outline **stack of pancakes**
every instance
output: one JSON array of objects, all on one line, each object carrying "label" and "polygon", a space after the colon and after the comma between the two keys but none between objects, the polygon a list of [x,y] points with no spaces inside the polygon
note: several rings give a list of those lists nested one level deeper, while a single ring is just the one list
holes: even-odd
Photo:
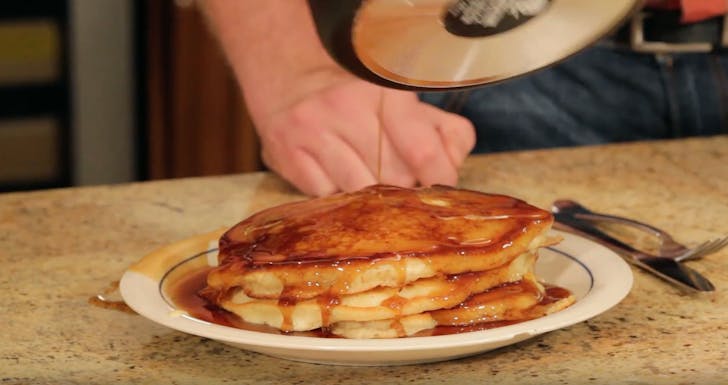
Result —
[{"label": "stack of pancakes", "polygon": [[328,334],[350,338],[384,338],[425,335],[439,327],[467,328],[496,321],[519,321],[535,318],[566,307],[574,301],[571,296],[554,301],[543,301],[545,290],[533,274],[538,249],[552,241],[546,235],[553,221],[551,214],[515,198],[441,186],[417,189],[408,189],[378,185],[355,192],[282,205],[259,212],[228,230],[220,239],[219,265],[208,274],[206,288],[200,293],[214,304],[235,314],[248,323],[268,325],[285,332],[323,330]]}]

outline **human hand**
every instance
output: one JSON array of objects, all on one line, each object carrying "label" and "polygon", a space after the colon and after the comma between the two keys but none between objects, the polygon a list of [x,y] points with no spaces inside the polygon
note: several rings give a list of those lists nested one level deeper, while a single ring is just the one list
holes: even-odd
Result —
[{"label": "human hand", "polygon": [[[321,196],[340,191],[352,191],[378,182],[405,187],[438,184],[453,185],[457,183],[458,169],[474,146],[475,132],[470,122],[463,117],[443,111],[420,101],[414,93],[383,88],[361,80],[341,71],[333,70],[310,74],[313,79],[299,80],[299,84],[290,84],[289,97],[281,98],[276,106],[267,106],[270,112],[252,111],[261,140],[264,161],[267,166],[307,194]],[[381,146],[381,166],[379,158],[379,133],[380,125],[382,129]]]},{"label": "human hand", "polygon": [[[229,1],[209,0],[199,4],[218,36],[242,89],[248,109],[261,139],[264,162],[273,170],[307,194],[321,196],[340,191],[352,191],[378,182],[402,186],[441,184],[454,185],[457,181],[458,168],[472,148],[475,140],[474,127],[465,119],[420,102],[414,93],[382,88],[362,80],[343,70],[326,52],[319,39],[306,0]],[[379,166],[380,126],[381,130],[381,168]]]}]

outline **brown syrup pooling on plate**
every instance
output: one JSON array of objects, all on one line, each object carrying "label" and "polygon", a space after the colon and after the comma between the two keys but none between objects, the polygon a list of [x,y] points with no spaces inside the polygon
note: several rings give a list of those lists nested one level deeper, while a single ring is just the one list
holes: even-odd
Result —
[{"label": "brown syrup pooling on plate", "polygon": [[[167,293],[174,304],[179,310],[183,310],[192,317],[204,321],[220,325],[238,328],[244,330],[274,334],[280,334],[306,336],[327,337],[333,337],[325,331],[319,330],[308,332],[284,332],[275,328],[264,325],[249,323],[242,320],[234,314],[213,304],[198,294],[206,285],[206,279],[207,275],[212,268],[206,267],[193,272],[175,282],[171,282],[168,288]],[[290,318],[285,322],[291,322]]]},{"label": "brown syrup pooling on plate", "polygon": [[190,316],[201,320],[226,326],[236,327],[232,314],[212,304],[197,293],[205,286],[207,275],[211,268],[202,268],[189,274],[176,282],[172,282],[168,290],[168,294],[175,306],[182,310],[186,311]]},{"label": "brown syrup pooling on plate", "polygon": [[542,299],[539,304],[542,305],[546,305],[554,303],[565,298],[567,298],[571,295],[570,291],[564,288],[558,286],[546,285],[546,291]]},{"label": "brown syrup pooling on plate", "polygon": [[[284,335],[307,336],[333,338],[341,338],[330,333],[327,328],[323,328],[305,332],[286,332],[269,326],[245,322],[236,315],[213,304],[198,294],[206,285],[206,276],[212,268],[206,267],[193,272],[175,282],[171,282],[167,290],[169,297],[177,308],[186,312],[192,317],[203,321],[250,331]],[[491,320],[464,325],[442,325],[416,333],[411,337],[446,335],[486,330],[527,321],[527,319],[513,321]],[[560,287],[547,285],[545,294],[536,305],[546,305],[569,297],[571,293],[566,289]],[[327,325],[331,310],[340,300],[334,296],[329,295],[318,298],[323,310],[324,325]],[[518,292],[534,290],[532,283],[519,282],[502,285],[512,288],[511,292]],[[386,305],[396,309],[402,306],[397,296],[387,301]],[[284,309],[284,324],[290,324],[292,320],[289,313],[286,317]],[[396,329],[403,329],[396,318],[392,327]],[[477,306],[478,298],[468,304]],[[294,303],[289,303],[281,309],[289,308]],[[404,335],[404,330],[399,331]]]},{"label": "brown syrup pooling on plate", "polygon": [[122,300],[113,300],[108,297],[119,291],[119,281],[113,281],[101,293],[88,299],[88,303],[97,307],[106,309],[119,311],[131,314],[137,314]]}]

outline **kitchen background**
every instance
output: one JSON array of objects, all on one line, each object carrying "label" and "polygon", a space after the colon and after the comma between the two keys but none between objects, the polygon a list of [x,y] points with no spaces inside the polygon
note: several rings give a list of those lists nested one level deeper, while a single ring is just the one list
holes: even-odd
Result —
[{"label": "kitchen background", "polygon": [[0,4],[0,191],[8,191],[96,184],[108,184],[154,179],[255,171],[261,169],[258,143],[239,91],[215,41],[210,35],[192,0],[3,0]]}]

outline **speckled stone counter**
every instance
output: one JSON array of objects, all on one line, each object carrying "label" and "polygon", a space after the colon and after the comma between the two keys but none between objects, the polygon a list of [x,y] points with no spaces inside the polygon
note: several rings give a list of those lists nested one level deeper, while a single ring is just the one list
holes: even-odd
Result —
[{"label": "speckled stone counter", "polygon": [[[290,362],[229,347],[217,342],[167,329],[136,315],[90,306],[86,300],[120,277],[128,266],[155,248],[186,237],[233,224],[254,211],[301,197],[274,176],[260,173],[0,195],[0,384],[125,383],[373,384],[416,383],[439,384],[709,384],[728,383],[728,249],[689,264],[715,282],[718,291],[709,295],[688,295],[636,269],[633,291],[619,305],[593,319],[504,348],[456,361],[397,367],[341,367]],[[464,167],[461,186],[512,195],[547,209],[556,198],[574,198],[594,209],[641,219],[674,233],[677,239],[690,245],[728,233],[728,136],[710,138],[473,156]]]}]

